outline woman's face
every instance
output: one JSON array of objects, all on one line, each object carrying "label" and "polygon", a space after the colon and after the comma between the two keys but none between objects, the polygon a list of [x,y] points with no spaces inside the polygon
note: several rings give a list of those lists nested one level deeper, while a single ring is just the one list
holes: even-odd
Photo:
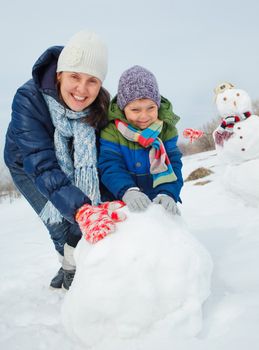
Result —
[{"label": "woman's face", "polygon": [[158,107],[155,102],[150,99],[137,99],[127,104],[125,108],[124,107],[124,112],[127,120],[132,124],[140,129],[145,129],[147,128],[158,119]]},{"label": "woman's face", "polygon": [[101,86],[101,81],[97,78],[93,76],[84,73],[70,72],[58,72],[57,75],[57,79],[60,84],[60,92],[63,99],[66,105],[72,110],[78,112],[83,110],[92,104],[96,98],[100,90]]}]

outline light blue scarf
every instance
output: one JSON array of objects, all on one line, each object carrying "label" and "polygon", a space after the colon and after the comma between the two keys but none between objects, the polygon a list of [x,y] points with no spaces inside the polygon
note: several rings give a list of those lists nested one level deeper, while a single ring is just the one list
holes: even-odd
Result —
[{"label": "light blue scarf", "polygon": [[[94,128],[81,119],[88,116],[90,111],[89,109],[79,112],[75,112],[64,107],[49,95],[43,94],[45,100],[49,109],[52,121],[55,127],[54,138],[55,151],[58,162],[62,170],[73,184],[84,192],[91,200],[93,205],[97,205],[100,201],[99,183],[97,170],[96,141],[95,132]],[[62,218],[60,213],[49,200],[42,210],[40,216],[43,221],[51,224],[61,222]],[[73,159],[71,156],[71,150],[69,147],[69,141],[73,136]]]}]

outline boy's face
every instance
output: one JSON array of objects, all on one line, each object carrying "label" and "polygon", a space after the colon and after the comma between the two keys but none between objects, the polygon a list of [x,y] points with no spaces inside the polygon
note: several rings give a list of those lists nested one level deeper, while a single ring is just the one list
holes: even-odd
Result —
[{"label": "boy's face", "polygon": [[150,99],[137,99],[127,104],[125,108],[124,107],[124,112],[127,120],[133,125],[139,128],[140,129],[145,129],[147,128],[158,119],[158,107],[155,102]]}]

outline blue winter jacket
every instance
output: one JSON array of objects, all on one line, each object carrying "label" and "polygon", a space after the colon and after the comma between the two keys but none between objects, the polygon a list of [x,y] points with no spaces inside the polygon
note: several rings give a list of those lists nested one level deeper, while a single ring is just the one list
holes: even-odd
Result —
[{"label": "blue winter jacket", "polygon": [[4,154],[5,162],[12,172],[23,170],[32,180],[37,188],[47,199],[51,201],[60,212],[64,218],[73,223],[75,211],[85,203],[91,203],[90,199],[78,188],[73,185],[61,169],[57,161],[54,148],[54,127],[51,120],[49,111],[42,95],[43,92],[57,98],[57,92],[55,81],[57,60],[63,47],[59,46],[55,46],[50,48],[42,54],[33,67],[32,74],[32,79],[27,82],[17,90],[12,105],[12,116],[7,133]]},{"label": "blue winter jacket", "polygon": [[182,163],[181,159],[182,155],[177,146],[178,133],[175,125],[180,118],[173,113],[172,105],[166,98],[162,97],[159,112],[159,119],[163,120],[163,128],[159,136],[163,142],[168,156],[174,171],[178,179],[173,182],[160,184],[153,189],[153,178],[150,172],[150,166],[149,155],[150,147],[144,148],[135,142],[129,141],[117,130],[114,121],[117,119],[127,122],[125,115],[119,108],[116,102],[116,96],[112,101],[110,105],[108,119],[109,117],[109,125],[101,131],[100,146],[100,152],[98,165],[102,182],[113,195],[117,199],[121,199],[128,188],[135,187],[139,187],[141,191],[148,195],[151,200],[155,198],[158,194],[166,194],[173,198],[176,202],[180,201],[180,192],[183,185],[183,180],[181,171],[182,167]]}]

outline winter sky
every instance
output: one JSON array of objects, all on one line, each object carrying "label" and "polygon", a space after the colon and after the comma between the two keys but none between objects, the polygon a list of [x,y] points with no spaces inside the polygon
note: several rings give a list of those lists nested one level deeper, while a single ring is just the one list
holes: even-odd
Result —
[{"label": "winter sky", "polygon": [[0,149],[2,154],[5,133],[10,117],[11,102],[17,87],[30,78],[32,65],[45,49],[53,45],[64,45],[73,34],[82,29],[91,29],[100,34],[107,43],[109,50],[109,72],[104,84],[111,94],[115,95],[119,76],[124,70],[135,64],[142,65],[154,72],[157,78],[161,93],[172,101],[175,112],[182,118],[178,126],[180,134],[185,127],[200,127],[210,120],[217,116],[213,98],[213,88],[222,81],[229,81],[237,86],[246,90],[254,100],[259,98],[258,77],[259,48],[257,44],[259,29],[259,4],[257,0],[248,0],[244,2],[233,0],[208,1],[204,0],[188,1],[162,0],[158,1],[148,0],[132,0],[128,1],[116,0],[78,0],[74,2],[62,0],[46,0],[37,2],[30,0],[12,0],[2,3],[0,17],[1,47],[1,63],[0,67],[1,85],[0,111],[1,115],[1,138]]}]

